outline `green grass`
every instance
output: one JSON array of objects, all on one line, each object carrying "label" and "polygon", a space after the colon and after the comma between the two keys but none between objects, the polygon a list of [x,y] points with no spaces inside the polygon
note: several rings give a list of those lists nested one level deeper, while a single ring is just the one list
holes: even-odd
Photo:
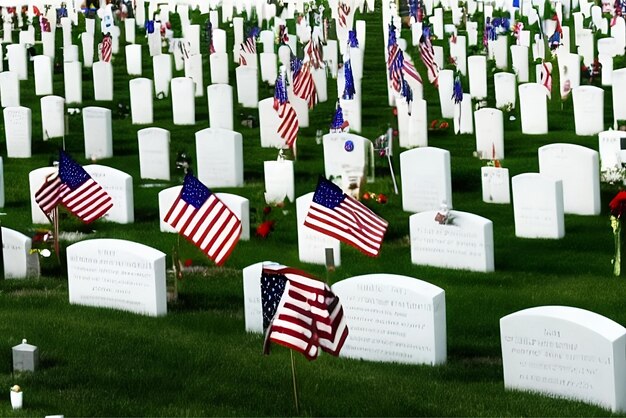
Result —
[{"label": "green grass", "polygon": [[[69,305],[65,268],[49,258],[42,261],[43,278],[0,281],[0,389],[1,416],[41,416],[54,413],[69,416],[294,416],[289,350],[274,346],[271,356],[262,356],[263,337],[244,332],[242,268],[258,261],[273,260],[325,277],[324,267],[298,262],[295,205],[288,203],[285,214],[275,209],[276,230],[265,240],[253,236],[249,242],[240,242],[224,268],[210,267],[205,274],[188,274],[179,284],[179,301],[170,305],[167,317],[151,318],[118,311]],[[521,309],[543,305],[569,305],[591,310],[625,325],[626,319],[623,303],[626,292],[623,279],[612,276],[613,241],[606,206],[616,189],[603,185],[601,216],[565,216],[566,236],[560,240],[533,240],[515,238],[511,205],[485,204],[481,199],[480,168],[485,163],[471,156],[476,144],[473,134],[456,136],[451,131],[431,133],[428,144],[451,151],[454,208],[493,220],[496,272],[488,274],[411,265],[408,235],[408,213],[402,212],[400,196],[394,195],[386,159],[376,160],[376,182],[365,189],[389,195],[389,204],[371,207],[391,223],[379,258],[372,259],[342,245],[342,265],[328,278],[332,283],[353,276],[375,272],[401,274],[430,282],[446,290],[448,362],[436,367],[376,363],[323,356],[311,363],[296,355],[301,412],[304,416],[607,416],[611,412],[588,404],[504,390],[500,349],[499,318]],[[61,221],[61,230],[90,232],[90,238],[112,237],[145,243],[170,255],[177,242],[177,236],[158,232],[157,187],[140,187],[154,182],[140,180],[136,132],[145,126],[133,126],[128,118],[115,118],[117,103],[130,104],[123,49],[115,58],[115,99],[113,103],[94,102],[90,70],[84,70],[83,106],[95,105],[113,108],[114,157],[97,162],[128,172],[134,179],[135,223],[123,226],[99,221],[87,227],[65,214]],[[62,140],[42,141],[39,100],[34,95],[34,77],[31,65],[29,80],[21,83],[22,103],[33,109],[33,158],[8,160],[3,146],[6,204],[3,225],[30,235],[37,226],[31,225],[27,172],[49,164]],[[597,150],[597,137],[575,137],[571,99],[562,106],[555,96],[549,104],[549,135],[527,136],[520,134],[519,114],[514,122],[505,120],[506,159],[502,162],[512,175],[538,171],[537,147],[553,142],[577,143]],[[367,41],[363,87],[363,136],[373,139],[396,121],[387,103],[380,10],[367,15]],[[316,129],[326,129],[332,117],[337,90],[329,79],[329,100],[310,113],[310,127],[300,130],[296,171],[296,196],[313,191],[319,174],[323,173],[322,148],[314,142]],[[244,136],[245,188],[223,190],[250,198],[252,228],[260,222],[263,206],[263,161],[276,158],[276,150],[260,148],[259,130],[239,126],[239,115],[257,114],[255,109],[235,108],[235,129]],[[172,185],[180,184],[182,173],[173,169],[173,161],[180,150],[195,156],[195,132],[208,126],[206,97],[196,100],[196,126],[173,126],[170,99],[154,100],[155,125],[171,131]],[[12,375],[10,347],[24,339],[40,347],[40,371]],[[66,149],[81,163],[85,164],[82,116],[69,116],[69,133],[65,138]],[[181,257],[203,267],[211,264],[200,251],[181,238]],[[12,412],[7,391],[14,383],[24,387],[24,411]],[[440,117],[437,92],[431,85],[424,86],[430,120]],[[605,126],[612,124],[610,88],[605,93]],[[63,74],[54,73],[55,93],[63,96]],[[272,96],[273,90],[261,83],[259,98]],[[151,61],[144,61],[144,77],[152,77]],[[205,84],[210,81],[205,60]],[[399,173],[398,152],[393,167]],[[417,51],[411,49],[414,60],[419,62]],[[625,66],[616,60],[616,69]],[[416,64],[424,77],[424,67]]]}]

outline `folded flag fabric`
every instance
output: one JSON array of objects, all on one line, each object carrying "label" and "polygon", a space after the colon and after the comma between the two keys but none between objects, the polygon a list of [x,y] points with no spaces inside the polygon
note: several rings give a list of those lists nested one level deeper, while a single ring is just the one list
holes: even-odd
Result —
[{"label": "folded flag fabric", "polygon": [[368,256],[378,256],[388,224],[385,220],[381,218],[360,202],[344,193],[338,186],[324,178],[320,178],[309,210],[305,218],[304,225],[321,233],[335,238],[358,249]]},{"label": "folded flag fabric", "polygon": [[165,216],[164,221],[169,224],[181,234],[187,238],[218,265],[223,265],[234,249],[240,237],[242,229],[241,222],[230,209],[211,192],[206,186],[190,173],[186,174],[181,192]]},{"label": "folded flag fabric", "polygon": [[309,360],[317,359],[319,349],[335,356],[339,355],[349,333],[340,301],[327,284],[302,271],[287,267],[274,265],[263,267],[261,279],[261,288],[264,329],[266,333],[264,352],[268,355],[271,341],[302,353]]},{"label": "folded flag fabric", "polygon": [[35,200],[46,215],[50,220],[53,209],[60,204],[64,206],[73,214],[86,223],[93,222],[106,214],[113,207],[112,199],[108,194],[84,169],[81,165],[77,163],[64,151],[60,151],[58,172],[47,177],[43,184],[35,194]]}]

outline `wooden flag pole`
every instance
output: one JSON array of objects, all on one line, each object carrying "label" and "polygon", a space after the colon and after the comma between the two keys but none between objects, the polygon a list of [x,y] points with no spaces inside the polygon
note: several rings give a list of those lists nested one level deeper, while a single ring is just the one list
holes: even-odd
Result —
[{"label": "wooden flag pole", "polygon": [[293,388],[294,398],[294,402],[297,416],[298,414],[299,416],[299,402],[298,397],[297,384],[295,368],[295,361],[293,353],[293,350],[289,350],[290,352],[291,363],[292,377]]}]

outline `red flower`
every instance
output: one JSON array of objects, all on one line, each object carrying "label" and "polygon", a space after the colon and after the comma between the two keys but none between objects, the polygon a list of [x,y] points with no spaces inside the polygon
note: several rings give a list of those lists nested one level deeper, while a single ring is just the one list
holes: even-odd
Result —
[{"label": "red flower", "polygon": [[441,130],[447,129],[449,127],[449,123],[445,121],[444,121],[440,123],[439,128]]},{"label": "red flower", "polygon": [[365,192],[362,197],[365,200],[369,200],[370,198],[370,194],[369,192]]},{"label": "red flower", "polygon": [[184,266],[187,267],[191,267],[192,265],[192,259],[186,259],[184,263]]},{"label": "red flower", "polygon": [[386,195],[382,194],[379,194],[377,200],[378,203],[381,204],[386,204],[388,199],[387,199]]},{"label": "red flower", "polygon": [[617,218],[621,218],[626,212],[626,191],[619,191],[609,204],[611,214]]},{"label": "red flower", "polygon": [[260,224],[256,229],[256,234],[262,238],[266,238],[270,233],[273,229],[275,222],[276,221],[271,221],[266,221]]},{"label": "red flower", "polygon": [[432,121],[430,125],[430,129],[435,129],[437,125],[440,122],[436,119]]}]

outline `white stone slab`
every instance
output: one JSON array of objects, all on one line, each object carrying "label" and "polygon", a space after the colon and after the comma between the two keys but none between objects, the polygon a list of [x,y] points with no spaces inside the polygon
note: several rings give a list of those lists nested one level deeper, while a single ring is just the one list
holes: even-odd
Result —
[{"label": "white stone slab", "polygon": [[622,150],[621,143],[626,140],[626,131],[621,131],[610,130],[601,132],[598,134],[599,140],[599,150],[600,166],[601,172],[615,168],[621,169],[623,162],[626,162],[626,150]]},{"label": "white stone slab", "polygon": [[224,52],[216,52],[211,54],[209,59],[210,63],[210,67],[211,79],[212,84],[229,84],[228,56],[228,54]]},{"label": "white stone slab", "polygon": [[151,79],[145,78],[137,78],[129,80],[130,101],[132,124],[153,124],[153,83]]},{"label": "white stone slab", "polygon": [[599,215],[601,209],[600,199],[599,160],[598,152],[589,148],[573,144],[557,143],[543,146],[538,149],[539,170],[541,175],[562,181],[564,208],[565,213],[584,215]]},{"label": "white stone slab", "polygon": [[537,83],[527,83],[518,86],[520,101],[520,109],[522,133],[533,135],[548,134],[547,94],[545,87]]},{"label": "white stone slab", "polygon": [[486,56],[480,55],[476,55],[468,57],[469,85],[470,93],[473,98],[480,99],[487,97],[487,65]]},{"label": "white stone slab", "polygon": [[402,187],[401,191],[403,210],[409,212],[419,212],[437,210],[444,201],[448,207],[452,209],[452,196],[450,154],[448,150],[432,147],[422,147],[400,153],[400,172]]},{"label": "white stone slab", "polygon": [[20,106],[20,86],[18,76],[15,72],[10,71],[0,72],[0,103],[3,108],[10,107],[16,107]]},{"label": "white stone slab", "polygon": [[153,57],[153,72],[155,93],[158,99],[161,96],[168,97],[169,93],[170,83],[172,79],[172,58],[170,54],[161,54]]},{"label": "white stone slab", "polygon": [[244,107],[253,108],[258,108],[258,69],[251,66],[240,66],[235,69],[237,86],[237,97],[238,103]]},{"label": "white stone slab", "polygon": [[134,18],[126,18],[124,22],[124,28],[125,38],[126,42],[130,44],[134,44],[136,40],[136,23]]},{"label": "white stone slab", "polygon": [[441,113],[441,117],[446,118],[454,118],[454,112],[455,104],[453,98],[454,71],[447,69],[439,71],[439,85],[438,89],[439,95]]},{"label": "white stone slab", "polygon": [[70,303],[74,304],[117,309],[152,316],[164,316],[167,312],[165,254],[148,246],[130,241],[114,239],[93,239],[76,243],[67,247],[68,286]]},{"label": "white stone slab", "polygon": [[187,59],[184,62],[185,77],[189,78],[193,81],[194,85],[194,93],[195,97],[204,97],[203,65],[203,56],[199,54],[195,54],[197,55],[192,55]]},{"label": "white stone slab", "polygon": [[498,159],[499,160],[504,159],[504,127],[503,114],[501,110],[492,108],[482,108],[474,112],[476,127],[476,148],[479,158],[490,160]]},{"label": "white stone slab", "polygon": [[49,224],[50,222],[35,200],[35,194],[42,186],[47,176],[57,172],[57,169],[53,167],[42,167],[29,172],[29,190],[31,209],[31,220],[33,224]]},{"label": "white stone slab", "polygon": [[563,198],[563,182],[537,173],[525,173],[513,177],[512,182],[515,235],[522,238],[538,238],[559,239],[565,236]]},{"label": "white stone slab", "polygon": [[518,82],[524,83],[529,81],[529,51],[528,47],[519,45],[511,45],[510,49],[511,51],[511,55],[513,71],[516,73]]},{"label": "white stone slab", "polygon": [[411,247],[411,260],[413,264],[485,272],[494,272],[493,224],[490,220],[474,214],[457,211],[449,211],[449,223],[441,224],[435,220],[438,212],[436,210],[423,212],[411,215],[409,219]]},{"label": "white stone slab", "polygon": [[[86,32],[81,35],[81,42],[83,57],[83,61],[84,67],[89,68],[93,67],[94,59],[94,35]],[[76,58],[75,61],[79,61]]]},{"label": "white stone slab", "polygon": [[345,279],[334,284],[331,289],[341,300],[347,322],[351,325],[350,332],[342,349],[340,355],[346,357],[374,361],[415,364],[444,364],[447,359],[445,290],[426,282],[410,277],[391,274],[369,274]]},{"label": "white stone slab", "polygon": [[171,80],[172,102],[173,123],[176,125],[194,125],[196,120],[195,117],[195,84],[191,78],[183,77],[176,77]]},{"label": "white stone slab", "polygon": [[7,156],[10,158],[31,158],[32,128],[32,113],[30,108],[24,107],[7,107],[3,110],[4,122],[4,127],[7,149]]},{"label": "white stone slab", "polygon": [[324,168],[326,179],[335,179],[348,177],[352,175],[357,175],[363,177],[367,175],[371,142],[367,139],[358,135],[347,133],[330,133],[323,136]]},{"label": "white stone slab", "polygon": [[294,174],[294,165],[293,161],[285,160],[276,160],[272,161],[264,161],[265,200],[267,204],[282,202],[287,199],[293,203],[295,199]]},{"label": "white stone slab", "polygon": [[140,44],[125,45],[126,64],[127,74],[133,76],[141,76],[143,68],[142,67],[142,45]]},{"label": "white stone slab", "polygon": [[69,104],[82,104],[82,67],[80,62],[66,62],[63,64],[64,68],[64,79],[65,101]]},{"label": "white stone slab", "polygon": [[515,108],[517,97],[517,86],[515,74],[503,72],[493,74],[496,103],[496,108],[502,108],[511,105]]},{"label": "white stone slab", "polygon": [[63,97],[50,95],[40,98],[43,141],[46,141],[51,138],[63,137],[65,134],[65,101]]},{"label": "white stone slab", "polygon": [[572,89],[580,85],[580,56],[576,54],[561,53],[557,56],[558,62],[561,98],[565,98],[570,93]]},{"label": "white stone slab", "polygon": [[86,107],[82,109],[85,150],[85,158],[89,160],[94,160],[106,158],[110,158],[113,156],[112,135],[112,125],[111,110],[107,108],[97,107]]},{"label": "white stone slab", "polygon": [[41,35],[43,47],[43,55],[49,56],[54,61],[56,48],[55,47],[55,32],[43,32]]},{"label": "white stone slab", "polygon": [[240,133],[229,130],[217,128],[207,128],[195,133],[196,142],[196,150],[198,174],[198,179],[209,188],[218,187],[241,187],[244,185],[243,168],[243,139]]},{"label": "white stone slab", "polygon": [[209,122],[209,126],[212,128],[219,128],[231,130],[233,129],[233,97],[232,86],[225,84],[212,84],[207,87]]},{"label": "white stone slab", "polygon": [[52,59],[45,55],[39,55],[34,57],[34,65],[33,63],[35,82],[35,94],[38,96],[53,95],[53,66]]},{"label": "white stone slab", "polygon": [[170,180],[170,131],[156,127],[142,129],[137,132],[139,157],[140,177],[144,179]]},{"label": "white stone slab", "polygon": [[454,106],[454,115],[453,122],[454,132],[458,134],[473,134],[473,118],[472,116],[473,112],[472,99],[471,95],[464,93],[462,97],[462,101]]},{"label": "white stone slab", "polygon": [[277,64],[277,57],[275,53],[271,52],[262,52],[260,55],[261,80],[270,84],[270,85],[274,85],[276,79],[278,75]]},{"label": "white stone slab", "polygon": [[40,273],[39,256],[37,253],[31,253],[32,243],[31,238],[17,231],[2,226],[3,261],[4,271],[4,278],[9,279],[19,279],[33,277],[39,277]]},{"label": "white stone slab", "polygon": [[278,133],[278,128],[280,124],[280,119],[277,112],[273,107],[274,101],[273,97],[269,97],[258,102],[260,136],[261,146],[265,148],[286,148],[285,141]]},{"label": "white stone slab", "polygon": [[507,168],[485,166],[487,167],[481,167],[482,191],[482,198],[485,203],[509,204],[511,200],[510,193],[510,189],[509,172]]},{"label": "white stone slab", "polygon": [[325,254],[327,248],[332,248],[334,263],[337,267],[341,265],[340,241],[327,235],[323,234],[303,225],[313,198],[314,193],[312,192],[296,198],[297,221],[298,241],[298,252],[300,261],[314,264],[325,265],[326,261]]},{"label": "white stone slab", "polygon": [[8,59],[8,70],[17,74],[19,80],[28,80],[27,54],[25,46],[21,44],[11,44],[6,46],[6,56]]},{"label": "white stone slab", "polygon": [[94,96],[94,100],[99,101],[113,101],[113,65],[109,62],[99,61],[93,64],[93,78]]},{"label": "white stone slab", "polygon": [[574,122],[576,135],[595,135],[604,130],[604,89],[593,86],[580,86],[572,89],[572,95],[574,107]]},{"label": "white stone slab", "polygon": [[68,62],[78,62],[79,60],[79,47],[76,45],[67,45],[63,47],[63,61],[67,63]]},{"label": "white stone slab", "polygon": [[102,219],[112,222],[123,224],[130,224],[134,222],[133,178],[130,175],[122,171],[107,166],[94,164],[84,166],[85,171],[109,194],[112,200],[113,206]]},{"label": "white stone slab", "polygon": [[624,354],[626,347],[626,328],[610,319],[590,311],[568,306],[538,306],[513,313],[500,319],[500,327],[504,380],[505,388],[542,393],[551,397],[561,397],[585,402],[601,406],[617,413],[626,412],[626,361]]}]

